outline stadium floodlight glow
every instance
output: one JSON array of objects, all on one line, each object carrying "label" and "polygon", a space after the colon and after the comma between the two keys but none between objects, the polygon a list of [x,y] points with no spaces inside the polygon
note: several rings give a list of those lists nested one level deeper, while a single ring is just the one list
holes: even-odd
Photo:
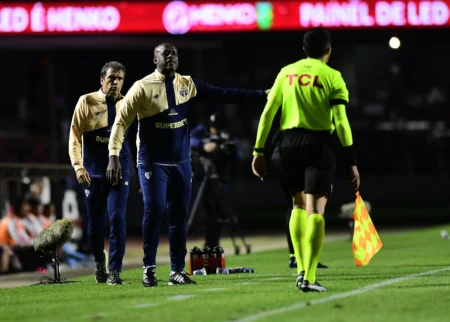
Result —
[{"label": "stadium floodlight glow", "polygon": [[400,38],[395,37],[391,37],[391,39],[389,41],[389,46],[393,49],[398,49],[400,47],[401,43],[399,39]]}]

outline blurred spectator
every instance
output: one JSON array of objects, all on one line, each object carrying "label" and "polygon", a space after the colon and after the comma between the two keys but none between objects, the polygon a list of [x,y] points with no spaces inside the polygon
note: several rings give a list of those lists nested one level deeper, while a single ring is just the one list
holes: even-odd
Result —
[{"label": "blurred spectator", "polygon": [[[34,238],[54,222],[56,215],[55,206],[51,204],[42,205],[37,199],[31,198],[27,200],[23,198],[18,198],[12,206],[9,214],[0,221],[0,274],[13,272],[41,270],[45,264],[45,260],[41,258],[40,254],[34,251],[33,244]],[[60,251],[61,262],[66,264],[70,267],[74,268],[87,265],[89,260],[87,256],[74,250],[73,246],[67,242]]]},{"label": "blurred spectator", "polygon": [[56,219],[56,209],[54,204],[47,204],[43,206],[43,211],[41,215],[38,218],[40,221],[44,229],[51,225]]},{"label": "blurred spectator", "polygon": [[10,250],[9,246],[5,245],[0,245],[0,274],[4,274],[8,272],[10,269],[10,254],[11,250]]},{"label": "blurred spectator", "polygon": [[5,274],[7,274],[13,272],[18,272],[23,270],[22,266],[16,255],[11,247],[7,245],[0,245],[0,275]]},{"label": "blurred spectator", "polygon": [[4,218],[0,222],[0,244],[4,244],[14,246],[33,246],[33,239],[27,232],[24,220],[27,216],[30,210],[30,206],[28,202],[22,198],[18,198],[14,203],[12,207],[11,212]]},{"label": "blurred spectator", "polygon": [[41,196],[43,191],[43,187],[42,182],[35,182],[31,184],[29,189],[29,193],[28,197],[31,199],[35,199],[36,200],[39,202],[41,201]]},{"label": "blurred spectator", "polygon": [[[30,211],[30,205],[24,198],[18,198],[13,204],[10,212],[0,223],[0,242],[2,254],[2,259],[1,266],[6,269],[7,262],[14,258],[14,265],[9,267],[8,272],[27,271],[34,271],[40,269],[42,266],[42,260],[39,254],[34,251],[33,244],[33,239],[27,232],[24,221]],[[8,255],[5,254],[6,251]]]},{"label": "blurred spectator", "polygon": [[74,268],[82,267],[86,267],[88,266],[90,261],[89,256],[75,250],[75,248],[72,243],[67,243],[63,245],[62,250],[62,259],[69,267]]},{"label": "blurred spectator", "polygon": [[42,214],[42,206],[38,200],[33,198],[27,199],[30,206],[30,207],[29,211],[23,221],[26,229],[29,235],[33,238],[37,237],[39,234],[44,228],[39,218]]}]

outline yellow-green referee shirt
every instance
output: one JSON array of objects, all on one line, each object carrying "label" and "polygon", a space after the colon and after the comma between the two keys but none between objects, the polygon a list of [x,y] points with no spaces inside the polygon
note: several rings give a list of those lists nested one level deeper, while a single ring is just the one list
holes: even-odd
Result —
[{"label": "yellow-green referee shirt", "polygon": [[[269,94],[267,102],[259,123],[254,155],[261,155],[274,118],[280,106],[282,106],[280,126],[281,131],[296,128],[301,128],[320,131],[328,130],[331,134],[335,129],[333,118],[333,106],[341,105],[344,109],[349,100],[348,90],[340,72],[328,66],[318,59],[307,58],[286,66],[281,69]],[[350,135],[350,142],[345,142],[344,146],[352,145],[351,134]]]}]

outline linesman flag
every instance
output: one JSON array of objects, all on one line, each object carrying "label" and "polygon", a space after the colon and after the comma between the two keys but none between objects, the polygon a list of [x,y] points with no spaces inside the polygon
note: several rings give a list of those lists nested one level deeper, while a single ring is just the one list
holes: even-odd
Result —
[{"label": "linesman flag", "polygon": [[354,224],[353,242],[352,242],[354,259],[356,266],[366,266],[382,247],[382,243],[374,226],[363,200],[358,192],[356,192],[355,210],[353,214]]}]

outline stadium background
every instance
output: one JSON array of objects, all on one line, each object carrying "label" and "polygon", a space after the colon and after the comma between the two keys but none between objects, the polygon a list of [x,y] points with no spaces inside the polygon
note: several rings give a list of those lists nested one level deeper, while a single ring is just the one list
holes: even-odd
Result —
[{"label": "stadium background", "polygon": [[[179,72],[198,77],[216,86],[261,89],[270,88],[281,67],[303,57],[302,38],[305,28],[311,27],[314,21],[327,22],[318,8],[310,20],[299,20],[299,1],[257,2],[202,2],[203,6],[213,4],[229,6],[209,6],[209,11],[196,10],[196,19],[184,20],[182,15],[195,10],[189,2],[175,15],[164,15],[165,3],[134,3],[99,2],[95,4],[80,1],[49,5],[43,2],[42,21],[47,21],[51,5],[61,15],[52,26],[36,23],[33,17],[34,3],[12,3],[0,5],[0,56],[3,63],[0,81],[2,96],[0,126],[1,216],[8,212],[8,200],[28,189],[29,184],[46,176],[51,184],[48,200],[57,205],[58,217],[68,217],[76,220],[83,215],[82,192],[73,184],[74,178],[67,151],[68,133],[73,110],[79,95],[99,89],[100,68],[106,61],[117,60],[126,65],[127,73],[123,93],[137,80],[152,72],[154,68],[152,61],[154,46],[162,42],[171,42],[179,48],[180,60]],[[422,226],[448,221],[449,137],[448,85],[450,76],[447,55],[450,44],[445,41],[448,30],[450,1],[431,1],[435,6],[430,10],[425,1],[408,2],[417,5],[414,10],[401,0],[407,10],[402,13],[393,9],[382,11],[382,6],[393,2],[359,1],[359,5],[366,5],[375,21],[373,26],[358,26],[358,20],[345,27],[330,28],[333,40],[333,53],[329,64],[342,72],[350,91],[351,99],[348,112],[357,148],[362,180],[361,193],[373,206],[372,217],[377,226],[393,227]],[[241,140],[244,156],[234,188],[234,205],[246,233],[283,232],[286,206],[277,182],[273,178],[261,183],[251,174],[251,152],[262,106],[223,105],[211,103],[196,106],[196,123],[205,120],[211,112],[221,109],[228,115],[235,135]],[[122,17],[114,30],[98,30],[102,26],[89,23],[89,18],[84,19],[84,26],[65,24],[65,19],[83,16],[68,6],[104,8],[114,6]],[[327,229],[345,230],[348,223],[338,218],[339,205],[354,200],[340,166],[327,216]],[[127,220],[128,234],[140,238],[142,202],[138,194],[130,193]],[[344,8],[351,19],[353,10],[348,2],[332,2]],[[256,15],[239,20],[239,11],[252,9]],[[402,44],[397,50],[389,46],[390,37],[398,37]],[[220,13],[228,13],[228,24],[219,19]],[[30,18],[27,27],[21,17],[26,11]],[[194,224],[192,234],[201,233],[201,228]],[[80,203],[73,203],[76,192]],[[168,30],[185,34],[171,35]],[[186,32],[186,20],[191,28]]]}]

